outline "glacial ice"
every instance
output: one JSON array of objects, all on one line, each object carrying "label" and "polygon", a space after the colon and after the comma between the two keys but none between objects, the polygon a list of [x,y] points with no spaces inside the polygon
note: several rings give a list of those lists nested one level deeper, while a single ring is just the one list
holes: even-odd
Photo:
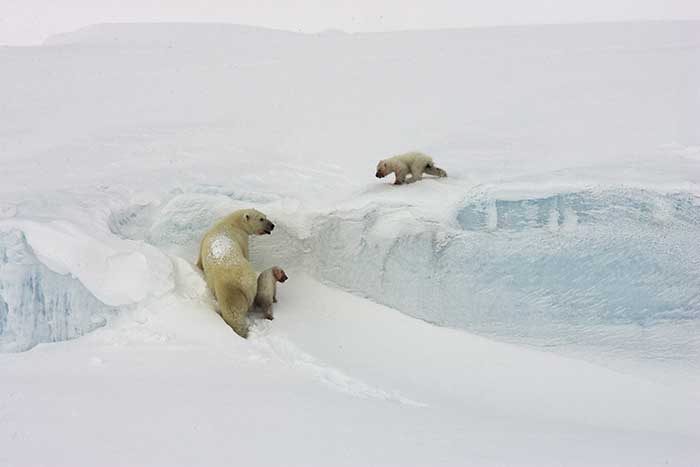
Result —
[{"label": "glacial ice", "polygon": [[573,192],[538,198],[511,200],[486,195],[467,201],[457,216],[461,231],[428,224],[419,232],[414,228],[393,238],[384,232],[396,226],[380,227],[398,217],[382,207],[361,213],[335,213],[320,222],[307,247],[303,267],[318,278],[356,292],[421,319],[441,325],[462,328],[503,339],[540,345],[594,346],[626,351],[652,359],[697,359],[700,352],[700,248],[700,204],[698,198],[687,194],[662,194],[640,190],[611,189],[598,192]]},{"label": "glacial ice", "polygon": [[[544,346],[595,346],[653,359],[698,361],[700,320],[700,198],[684,193],[667,194],[639,189],[610,188],[597,191],[558,192],[550,195],[515,196],[496,191],[469,193],[451,225],[425,221],[408,205],[380,204],[313,215],[310,231],[302,233],[296,227],[298,213],[287,215],[277,207],[275,234],[251,240],[251,259],[257,271],[277,264],[292,270],[303,270],[321,280],[398,309],[410,315],[440,325],[461,328],[506,340]],[[104,324],[104,315],[112,309],[95,298],[76,278],[51,271],[38,260],[22,234],[16,230],[0,234],[0,351],[19,351],[40,343],[74,338]],[[110,216],[110,226],[115,236],[144,241],[194,263],[200,238],[215,219],[244,205],[236,193],[213,192],[174,193],[165,203],[127,208]],[[255,205],[274,212],[276,201],[271,199]]]},{"label": "glacial ice", "polygon": [[[273,216],[277,225],[274,235],[251,239],[251,258],[256,271],[278,264],[288,269],[302,269],[316,278],[439,325],[461,328],[506,340],[542,346],[592,346],[657,360],[700,361],[700,249],[700,199],[687,193],[666,194],[638,189],[610,188],[597,191],[562,192],[546,196],[515,197],[488,191],[468,195],[452,226],[424,221],[408,206],[374,204],[363,208],[335,211],[315,216],[310,234],[300,237],[291,224],[291,216]],[[159,211],[146,211],[121,227],[131,236],[194,259],[199,239],[211,220],[236,204],[235,200],[222,201],[221,196],[184,193],[177,195]]]},{"label": "glacial ice", "polygon": [[49,269],[39,261],[21,231],[14,230],[0,231],[0,352],[13,352],[26,350],[39,343],[60,341],[74,338],[85,334],[105,324],[107,315],[114,309],[97,300],[76,278],[54,272]]}]

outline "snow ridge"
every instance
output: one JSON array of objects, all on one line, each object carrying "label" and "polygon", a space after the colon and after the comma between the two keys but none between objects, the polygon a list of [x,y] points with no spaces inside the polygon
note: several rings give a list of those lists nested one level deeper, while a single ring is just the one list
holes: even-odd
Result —
[{"label": "snow ridge", "polygon": [[0,231],[0,352],[14,352],[23,351],[43,342],[53,342],[75,338],[105,325],[107,318],[115,309],[99,301],[86,287],[73,277],[51,271],[37,259],[23,234],[16,230]]},{"label": "snow ridge", "polygon": [[[410,315],[439,325],[461,328],[506,340],[546,347],[589,347],[604,352],[630,353],[652,361],[688,361],[699,366],[700,341],[696,336],[700,322],[697,286],[700,282],[700,258],[694,244],[700,233],[700,201],[691,194],[668,194],[636,189],[606,188],[600,190],[563,192],[553,195],[514,196],[478,189],[467,197],[452,224],[439,224],[423,218],[421,209],[396,203],[374,204],[313,214],[303,222],[314,227],[301,233],[296,227],[301,216],[299,212],[287,213],[273,202],[258,206],[278,224],[273,236],[251,239],[251,260],[257,271],[276,264],[304,271],[322,281],[392,307]],[[158,229],[149,229],[147,219],[133,221],[144,229],[130,234],[185,257],[195,257],[198,242],[207,225],[198,223],[223,204],[213,195],[209,202],[199,194],[181,193],[165,204],[167,208],[150,221]],[[187,221],[191,202],[209,214],[199,213]],[[171,206],[184,207],[171,222]]]}]

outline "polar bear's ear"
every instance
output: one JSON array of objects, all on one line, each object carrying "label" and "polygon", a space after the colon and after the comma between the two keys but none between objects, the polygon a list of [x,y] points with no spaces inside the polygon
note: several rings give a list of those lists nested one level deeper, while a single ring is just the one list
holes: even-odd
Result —
[{"label": "polar bear's ear", "polygon": [[249,221],[249,214],[246,213],[244,217],[245,219],[245,221]]}]

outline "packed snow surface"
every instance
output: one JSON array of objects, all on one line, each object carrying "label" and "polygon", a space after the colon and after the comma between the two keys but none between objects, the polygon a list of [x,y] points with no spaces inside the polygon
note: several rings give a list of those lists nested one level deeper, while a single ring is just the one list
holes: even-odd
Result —
[{"label": "packed snow surface", "polygon": [[[700,456],[700,23],[670,22],[527,27],[365,34],[300,34],[229,25],[107,24],[53,37],[42,47],[0,48],[0,164],[0,447],[0,465],[310,465],[697,465]],[[241,340],[222,322],[195,262],[203,233],[221,217],[243,207],[260,209],[277,225],[272,235],[251,238],[250,258],[257,272],[280,264],[291,278],[279,287],[274,322],[253,315],[251,338]],[[402,186],[373,178],[377,160],[411,149],[429,153],[450,176]],[[213,241],[211,254],[223,257],[231,246],[223,237]]]}]

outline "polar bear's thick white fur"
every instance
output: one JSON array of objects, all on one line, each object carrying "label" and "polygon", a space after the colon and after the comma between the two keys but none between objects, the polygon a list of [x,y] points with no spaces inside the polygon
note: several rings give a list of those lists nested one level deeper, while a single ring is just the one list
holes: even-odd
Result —
[{"label": "polar bear's thick white fur", "polygon": [[[440,177],[446,177],[447,173],[442,169],[435,166],[431,157],[425,154],[418,152],[409,152],[404,154],[399,155],[380,161],[377,166],[376,177],[381,179],[393,172],[395,175],[395,180],[394,184],[399,185],[406,183],[412,183],[421,179],[424,173]],[[407,180],[406,178],[410,173],[411,177]]]},{"label": "polar bear's thick white fur", "polygon": [[215,224],[204,236],[200,246],[199,258],[197,264],[203,271],[208,286],[217,300],[222,318],[240,336],[246,338],[248,334],[247,313],[257,294],[257,280],[256,275],[248,260],[248,235],[270,234],[275,225],[260,212],[252,208],[234,212]]},{"label": "polar bear's thick white fur", "polygon": [[254,302],[254,307],[258,308],[266,319],[272,320],[273,316],[272,307],[273,303],[277,303],[277,297],[276,293],[277,287],[277,282],[284,283],[288,278],[284,270],[277,265],[264,271],[258,276],[257,285],[257,293]]}]

